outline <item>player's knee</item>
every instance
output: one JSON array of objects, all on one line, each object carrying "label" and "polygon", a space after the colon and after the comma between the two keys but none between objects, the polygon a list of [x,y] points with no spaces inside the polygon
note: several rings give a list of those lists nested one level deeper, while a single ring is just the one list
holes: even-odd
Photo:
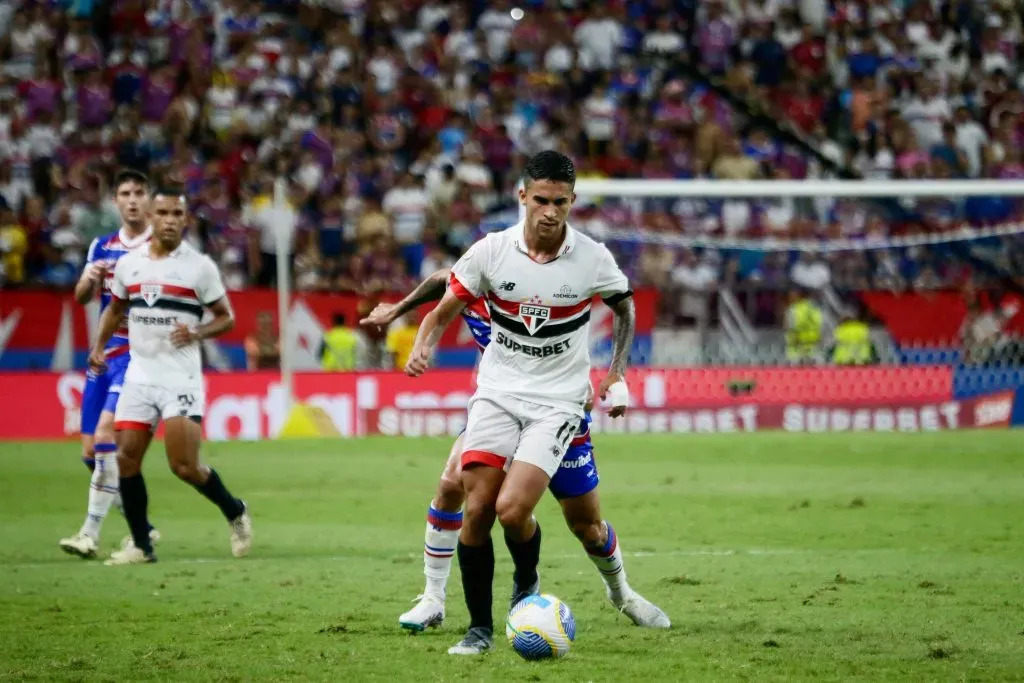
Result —
[{"label": "player's knee", "polygon": [[518,529],[523,527],[529,523],[533,513],[533,508],[521,501],[511,497],[499,498],[496,508],[496,512],[498,520],[502,527],[506,529]]},{"label": "player's knee", "polygon": [[188,483],[201,483],[201,477],[200,468],[197,463],[182,461],[171,461],[169,464],[172,471],[176,477]]}]

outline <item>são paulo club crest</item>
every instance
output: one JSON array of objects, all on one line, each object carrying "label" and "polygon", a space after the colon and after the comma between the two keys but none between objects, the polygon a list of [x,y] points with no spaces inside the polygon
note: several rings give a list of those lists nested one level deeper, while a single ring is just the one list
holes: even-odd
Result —
[{"label": "s\u00e3o paulo club crest", "polygon": [[162,294],[162,285],[158,284],[142,284],[140,290],[143,301],[149,306],[152,307]]},{"label": "s\u00e3o paulo club crest", "polygon": [[522,322],[531,336],[550,319],[550,307],[539,305],[540,298],[534,297],[527,303],[520,303],[519,308],[519,317]]}]

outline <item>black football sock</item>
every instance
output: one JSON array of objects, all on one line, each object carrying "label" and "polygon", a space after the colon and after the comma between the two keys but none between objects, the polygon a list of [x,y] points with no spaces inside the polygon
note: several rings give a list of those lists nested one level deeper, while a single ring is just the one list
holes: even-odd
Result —
[{"label": "black football sock", "polygon": [[211,468],[209,476],[204,484],[194,486],[202,495],[219,507],[226,519],[231,522],[244,512],[244,505],[242,501],[232,496],[224,485],[216,471]]},{"label": "black football sock", "polygon": [[131,477],[121,477],[119,482],[124,514],[129,526],[135,546],[147,554],[152,554],[153,550],[149,536],[149,532],[152,527],[148,522],[147,514],[148,502],[148,493],[141,473]]},{"label": "black football sock", "polygon": [[506,533],[505,541],[510,553],[515,567],[514,580],[517,587],[524,589],[536,582],[538,578],[537,569],[539,562],[541,542],[541,529],[538,522],[533,537],[523,543],[512,540]]},{"label": "black football sock", "polygon": [[470,628],[478,627],[487,629],[493,632],[493,622],[492,609],[493,597],[492,592],[495,561],[492,541],[489,537],[485,544],[480,546],[468,546],[459,541],[457,551],[465,599],[470,617]]}]

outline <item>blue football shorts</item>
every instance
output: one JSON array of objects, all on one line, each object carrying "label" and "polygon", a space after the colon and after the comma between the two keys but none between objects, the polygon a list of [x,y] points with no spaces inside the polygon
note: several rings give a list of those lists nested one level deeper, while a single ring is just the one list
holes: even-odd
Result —
[{"label": "blue football shorts", "polygon": [[81,412],[81,435],[94,435],[100,416],[103,411],[115,412],[122,387],[124,377],[130,358],[130,354],[126,353],[107,360],[107,370],[101,374],[95,374],[91,369],[88,373],[82,397]]}]

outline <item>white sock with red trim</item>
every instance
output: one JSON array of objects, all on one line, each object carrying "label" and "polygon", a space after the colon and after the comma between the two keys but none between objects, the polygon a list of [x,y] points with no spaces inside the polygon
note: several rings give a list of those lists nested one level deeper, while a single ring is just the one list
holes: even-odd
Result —
[{"label": "white sock with red trim", "polygon": [[587,549],[588,556],[601,573],[602,579],[605,583],[613,600],[621,598],[631,590],[628,585],[622,557],[622,551],[618,544],[616,535],[612,526],[604,520],[608,536],[605,545],[599,549]]},{"label": "white sock with red trim", "polygon": [[463,511],[449,512],[438,510],[431,504],[428,511],[424,542],[424,574],[426,578],[424,593],[444,602],[446,594],[446,588],[463,520]]},{"label": "white sock with red trim", "polygon": [[80,532],[98,541],[103,522],[111,506],[119,496],[118,484],[119,480],[119,469],[117,459],[116,445],[112,443],[96,443],[95,448],[95,467],[91,477],[87,516]]}]

